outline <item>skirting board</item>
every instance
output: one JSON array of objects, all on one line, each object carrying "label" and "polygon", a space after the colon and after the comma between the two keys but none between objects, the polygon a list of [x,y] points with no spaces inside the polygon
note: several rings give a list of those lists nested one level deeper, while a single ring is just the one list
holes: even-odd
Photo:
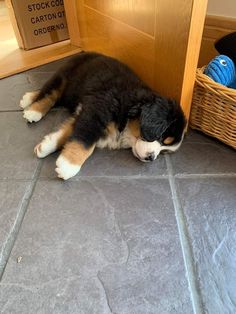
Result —
[{"label": "skirting board", "polygon": [[200,53],[198,66],[201,67],[209,63],[210,60],[218,54],[218,53],[214,47],[214,43],[219,39],[228,34],[236,31],[236,19],[227,17],[219,16],[214,16],[208,15],[206,18],[204,28],[202,41]]},{"label": "skirting board", "polygon": [[4,50],[1,49],[0,56],[0,79],[12,75],[19,73],[56,60],[81,52],[81,48],[71,45],[69,39],[55,44],[39,48],[26,51],[19,48],[17,46],[8,53],[4,54]]}]

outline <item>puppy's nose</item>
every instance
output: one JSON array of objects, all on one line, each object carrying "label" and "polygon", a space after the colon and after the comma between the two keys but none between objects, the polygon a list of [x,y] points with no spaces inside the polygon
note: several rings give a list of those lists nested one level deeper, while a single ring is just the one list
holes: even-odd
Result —
[{"label": "puppy's nose", "polygon": [[155,155],[153,151],[152,153],[150,153],[145,157],[145,161],[153,161],[155,159]]}]

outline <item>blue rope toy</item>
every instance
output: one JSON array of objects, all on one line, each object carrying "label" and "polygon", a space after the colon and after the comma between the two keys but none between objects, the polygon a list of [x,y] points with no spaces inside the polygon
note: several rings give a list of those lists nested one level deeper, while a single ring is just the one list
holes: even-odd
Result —
[{"label": "blue rope toy", "polygon": [[216,57],[215,57],[207,66],[204,71],[205,74],[216,82],[231,88],[236,88],[236,69],[234,63],[228,56],[224,55],[220,55]]}]

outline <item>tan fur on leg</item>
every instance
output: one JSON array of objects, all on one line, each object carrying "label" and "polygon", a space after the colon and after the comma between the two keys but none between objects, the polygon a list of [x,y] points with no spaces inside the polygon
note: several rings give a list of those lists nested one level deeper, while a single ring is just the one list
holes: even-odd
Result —
[{"label": "tan fur on leg", "polygon": [[49,134],[44,137],[43,141],[38,144],[35,148],[34,151],[36,155],[40,158],[43,158],[54,152],[63,146],[66,142],[69,137],[72,133],[73,129],[73,124],[75,120],[75,119],[71,117],[62,124],[58,131]]},{"label": "tan fur on leg", "polygon": [[37,122],[48,113],[48,112],[55,104],[61,95],[64,87],[65,86],[64,81],[59,88],[53,90],[43,98],[39,100],[34,102],[25,110],[24,111],[23,117],[29,122]]},{"label": "tan fur on leg", "polygon": [[85,147],[83,144],[76,141],[67,142],[62,152],[62,155],[72,164],[74,164],[82,166],[85,161],[89,158],[93,151],[95,147],[95,145],[89,148],[85,148]]},{"label": "tan fur on leg", "polygon": [[90,157],[94,150],[95,146],[96,145],[94,145],[89,148],[85,148],[83,144],[76,141],[67,142],[62,152],[58,158],[56,162],[57,169],[56,167],[55,171],[58,173],[58,177],[63,179],[66,180],[74,176],[79,172],[81,167],[86,160]]},{"label": "tan fur on leg", "polygon": [[31,91],[33,92],[29,92],[25,93],[23,97],[20,102],[20,107],[24,109],[31,105],[34,101],[38,95],[39,93],[39,91]]}]

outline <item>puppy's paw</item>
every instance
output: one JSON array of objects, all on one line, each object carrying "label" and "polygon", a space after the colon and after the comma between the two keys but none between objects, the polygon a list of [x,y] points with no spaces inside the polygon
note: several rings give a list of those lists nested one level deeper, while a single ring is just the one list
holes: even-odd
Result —
[{"label": "puppy's paw", "polygon": [[57,149],[60,132],[56,132],[45,136],[43,140],[37,145],[35,146],[34,151],[38,158],[43,158],[56,151]]},{"label": "puppy's paw", "polygon": [[34,111],[36,110],[27,109],[29,110],[24,110],[24,112],[23,116],[28,122],[33,123],[31,122],[36,122],[40,121],[43,116],[39,111]]},{"label": "puppy's paw", "polygon": [[57,160],[56,163],[57,168],[55,170],[57,173],[59,178],[66,180],[74,176],[80,171],[81,167],[81,166],[70,163],[63,155],[60,155]]},{"label": "puppy's paw", "polygon": [[37,93],[38,92],[27,92],[27,94],[26,92],[20,102],[20,107],[24,109],[32,104],[35,97]]}]

